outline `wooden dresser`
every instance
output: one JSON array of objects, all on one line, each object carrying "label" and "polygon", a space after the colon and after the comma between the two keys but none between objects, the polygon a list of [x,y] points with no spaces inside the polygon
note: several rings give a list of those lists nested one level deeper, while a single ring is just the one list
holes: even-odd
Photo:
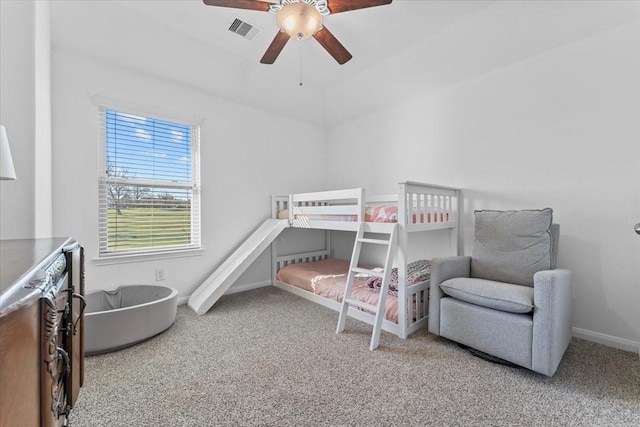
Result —
[{"label": "wooden dresser", "polygon": [[44,239],[0,240],[0,427],[60,426],[66,425],[69,412],[75,404],[83,379],[83,363],[84,256],[82,247],[71,238],[48,238]]}]

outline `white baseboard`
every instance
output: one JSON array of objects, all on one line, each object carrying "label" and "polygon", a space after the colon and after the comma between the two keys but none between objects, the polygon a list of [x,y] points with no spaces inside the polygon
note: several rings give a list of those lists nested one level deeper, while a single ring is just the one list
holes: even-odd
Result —
[{"label": "white baseboard", "polygon": [[613,336],[591,331],[579,328],[573,327],[572,332],[574,337],[616,348],[626,351],[638,353],[640,357],[640,343],[635,341],[625,339]]},{"label": "white baseboard", "polygon": [[[226,291],[224,295],[227,295],[247,291],[255,289],[273,285],[271,280],[264,281],[242,285],[234,285]],[[185,296],[177,298],[177,305],[184,305],[188,304],[188,299],[189,301],[190,296]]]},{"label": "white baseboard", "polygon": [[272,285],[272,281],[270,280],[263,281],[249,284],[241,285],[233,285],[226,291],[224,295],[227,295],[247,291],[255,289]]}]

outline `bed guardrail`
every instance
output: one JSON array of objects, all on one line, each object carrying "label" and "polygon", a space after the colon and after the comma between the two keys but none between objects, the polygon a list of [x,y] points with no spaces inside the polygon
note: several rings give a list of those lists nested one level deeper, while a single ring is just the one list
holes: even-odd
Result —
[{"label": "bed guardrail", "polygon": [[455,228],[458,221],[459,203],[459,190],[451,187],[408,181],[399,184],[399,197],[398,210],[399,222],[408,231],[418,231],[443,228]]},{"label": "bed guardrail", "polygon": [[289,197],[288,210],[290,224],[294,227],[305,228],[314,228],[336,230],[355,230],[358,223],[364,221],[365,199],[365,190],[361,188],[353,188],[355,189],[336,190],[308,193],[291,194]]},{"label": "bed guardrail", "polygon": [[[289,196],[272,196],[272,200],[271,215],[273,219],[278,219],[281,212],[287,212],[289,200]],[[285,219],[284,217],[279,219]]]},{"label": "bed guardrail", "polygon": [[354,230],[357,223],[365,220],[365,211],[367,207],[388,206],[397,206],[398,224],[408,232],[450,228],[455,228],[458,222],[459,204],[459,190],[455,188],[412,181],[399,183],[399,191],[395,194],[365,197],[365,190],[361,188],[294,194],[288,196],[273,196],[272,201],[272,217],[277,218],[286,209],[290,224],[294,227],[342,230]]},{"label": "bed guardrail", "polygon": [[329,258],[329,250],[322,250],[320,251],[315,251],[289,255],[279,256],[274,257],[274,273],[276,273],[282,268],[292,264],[301,263],[305,263],[319,261]]}]

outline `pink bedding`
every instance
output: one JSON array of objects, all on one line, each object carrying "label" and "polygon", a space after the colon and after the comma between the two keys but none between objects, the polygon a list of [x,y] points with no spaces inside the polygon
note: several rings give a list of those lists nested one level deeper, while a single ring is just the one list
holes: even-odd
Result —
[{"label": "pink bedding", "polygon": [[[321,261],[306,263],[296,263],[283,268],[276,275],[277,280],[311,292],[317,295],[339,302],[343,300],[345,284],[349,267],[349,261],[330,258]],[[371,276],[358,274],[354,281],[353,298],[377,306],[380,294],[379,287],[376,288]],[[397,324],[398,318],[397,310],[398,304],[397,291],[390,290],[385,305],[385,319]],[[425,280],[424,275],[413,277],[417,280],[410,284]]]},{"label": "pink bedding", "polygon": [[[390,223],[398,223],[398,208],[395,204],[390,206],[374,206],[366,207],[365,212],[365,222]],[[335,221],[357,221],[357,215],[297,215],[296,219],[316,220]],[[414,223],[424,223],[448,221],[449,217],[448,213],[444,213],[434,214],[432,219],[432,213],[422,214],[418,215],[414,214],[412,219]],[[277,217],[280,219],[287,219],[289,214],[288,209],[279,210]]]}]

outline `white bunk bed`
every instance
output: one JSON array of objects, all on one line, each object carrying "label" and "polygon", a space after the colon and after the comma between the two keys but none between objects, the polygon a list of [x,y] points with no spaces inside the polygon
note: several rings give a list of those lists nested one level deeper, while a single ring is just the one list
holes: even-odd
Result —
[{"label": "white bunk bed", "polygon": [[[397,225],[397,243],[394,247],[398,276],[397,323],[384,319],[381,328],[403,338],[426,325],[428,314],[428,297],[429,279],[407,287],[407,267],[410,261],[415,261],[409,252],[409,239],[412,234],[446,229],[450,230],[452,254],[446,253],[441,255],[458,254],[458,221],[460,206],[459,190],[451,187],[407,181],[399,184],[398,193],[384,196],[367,196],[363,188],[299,194],[272,197],[272,218],[287,218],[291,228],[309,228],[326,230],[324,249],[317,251],[283,255],[279,254],[277,240],[272,245],[272,278],[275,286],[337,311],[341,310],[342,302],[330,299],[278,280],[276,276],[279,270],[291,264],[313,262],[328,259],[331,255],[331,230],[348,231],[357,231],[364,221],[364,233],[389,233]],[[367,222],[369,212],[383,206],[397,208],[397,222]],[[348,315],[374,326],[375,315],[349,306]]]}]

